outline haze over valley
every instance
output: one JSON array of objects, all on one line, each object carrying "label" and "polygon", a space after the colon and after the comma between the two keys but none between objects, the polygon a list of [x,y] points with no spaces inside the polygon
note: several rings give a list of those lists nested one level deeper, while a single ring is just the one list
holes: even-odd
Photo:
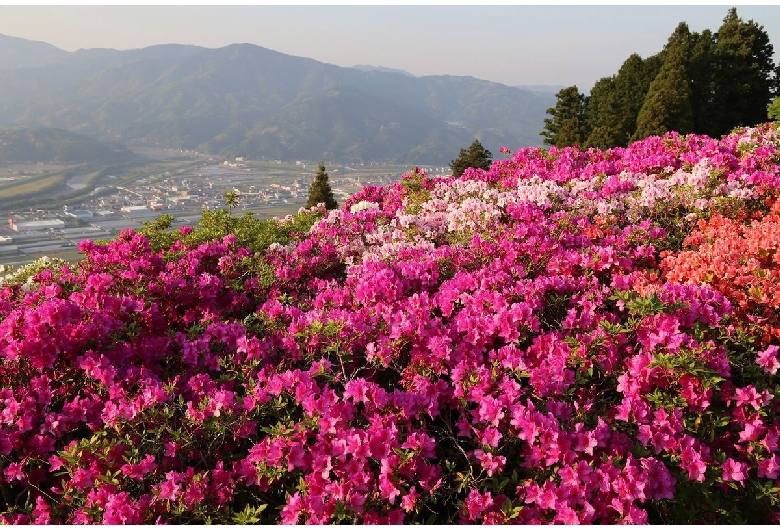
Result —
[{"label": "haze over valley", "polygon": [[304,159],[331,162],[379,162],[409,164],[448,164],[457,150],[478,137],[489,147],[541,145],[540,130],[547,108],[554,102],[554,93],[527,90],[468,77],[442,76],[417,77],[380,68],[346,68],[288,55],[250,44],[237,44],[215,49],[170,44],[126,51],[101,49],[67,52],[45,44],[6,36],[0,37],[0,125],[7,127],[54,127],[132,145],[194,149],[211,155],[291,160]]},{"label": "haze over valley", "polygon": [[179,222],[195,222],[203,208],[219,207],[222,193],[234,188],[245,194],[242,209],[254,209],[260,216],[293,213],[306,202],[306,190],[319,160],[328,163],[336,192],[343,198],[368,183],[387,183],[415,164],[444,170],[458,151],[477,137],[497,151],[500,146],[542,145],[539,133],[546,109],[554,102],[554,90],[540,86],[528,90],[468,77],[442,76],[416,77],[404,71],[368,65],[345,68],[284,54],[250,44],[237,44],[217,49],[171,44],[126,51],[91,49],[68,52],[45,43],[0,34],[0,216],[8,221],[0,231],[0,260],[14,264],[42,253],[71,248],[85,237],[113,237],[120,228],[136,227],[168,210],[178,213]]}]

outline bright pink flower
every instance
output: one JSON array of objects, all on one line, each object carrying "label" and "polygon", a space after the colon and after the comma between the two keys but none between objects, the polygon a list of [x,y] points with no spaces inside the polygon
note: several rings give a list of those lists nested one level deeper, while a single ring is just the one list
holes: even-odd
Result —
[{"label": "bright pink flower", "polygon": [[476,490],[471,490],[464,502],[464,507],[466,511],[468,522],[474,523],[475,522],[482,517],[483,513],[493,504],[493,499],[490,492],[481,493]]},{"label": "bright pink flower", "polygon": [[747,477],[748,465],[745,463],[736,461],[729,457],[722,465],[722,479],[725,481],[735,481],[742,484]]},{"label": "bright pink flower", "polygon": [[778,360],[778,353],[779,347],[776,345],[771,345],[758,354],[756,362],[758,364],[768,373],[772,375],[775,375],[780,367],[780,360]]},{"label": "bright pink flower", "polygon": [[758,467],[758,477],[761,478],[765,477],[771,479],[777,479],[780,474],[780,458],[777,454],[773,454],[771,457],[760,461]]},{"label": "bright pink flower", "polygon": [[178,483],[179,478],[175,472],[171,471],[165,474],[166,480],[159,484],[157,496],[162,500],[177,501],[177,497],[182,491],[182,486]]},{"label": "bright pink flower", "polygon": [[501,472],[506,462],[506,458],[502,455],[494,455],[477,448],[474,452],[474,456],[479,462],[482,468],[486,470],[488,477],[493,476],[494,473]]},{"label": "bright pink flower", "polygon": [[382,474],[379,479],[379,491],[384,499],[388,500],[390,504],[394,504],[396,497],[401,494],[400,490],[396,487],[386,474]]}]

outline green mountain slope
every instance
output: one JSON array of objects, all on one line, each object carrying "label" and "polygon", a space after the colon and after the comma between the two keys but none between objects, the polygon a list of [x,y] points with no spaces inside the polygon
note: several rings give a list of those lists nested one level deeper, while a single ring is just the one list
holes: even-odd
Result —
[{"label": "green mountain slope", "polygon": [[[317,159],[328,152],[333,160],[408,160],[429,147],[437,154],[425,163],[446,163],[465,145],[478,136],[489,149],[542,144],[539,135],[546,109],[554,103],[554,97],[473,78],[445,76],[410,77],[401,73],[338,67],[305,58],[290,56],[247,43],[216,49],[170,45],[128,51],[83,50],[58,57],[59,63],[36,67],[6,70],[0,78],[0,125],[56,127],[124,142],[201,150],[220,155],[241,151],[247,156]],[[0,48],[0,65],[5,52]]]},{"label": "green mountain slope", "polygon": [[133,152],[118,144],[103,142],[78,134],[63,130],[48,128],[27,129],[0,131],[0,162],[47,162],[80,163],[92,162],[109,163],[123,162],[136,156]]}]

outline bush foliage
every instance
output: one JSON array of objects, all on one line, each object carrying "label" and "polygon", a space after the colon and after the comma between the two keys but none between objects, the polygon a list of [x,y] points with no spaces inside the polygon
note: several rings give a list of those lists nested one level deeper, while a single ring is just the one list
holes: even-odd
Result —
[{"label": "bush foliage", "polygon": [[172,230],[166,217],[107,244],[82,243],[84,259],[76,265],[37,264],[21,275],[6,274],[0,287],[0,515],[5,523],[205,524],[288,523],[602,523],[747,524],[776,522],[780,509],[780,395],[777,323],[780,141],[773,125],[739,130],[721,140],[671,133],[612,150],[524,149],[485,169],[467,169],[461,177],[432,177],[416,169],[395,185],[365,188],[337,210],[303,210],[297,217],[266,221],[207,211],[199,227]]}]

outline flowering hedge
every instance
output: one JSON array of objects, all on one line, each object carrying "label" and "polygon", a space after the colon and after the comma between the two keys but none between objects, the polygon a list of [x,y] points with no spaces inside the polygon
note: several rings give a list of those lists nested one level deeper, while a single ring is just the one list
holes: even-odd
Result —
[{"label": "flowering hedge", "polygon": [[220,218],[225,230],[169,232],[163,222],[150,238],[128,230],[107,246],[84,242],[81,263],[4,277],[0,292],[0,514],[9,523],[544,523],[770,523],[780,516],[780,398],[778,344],[780,140],[773,125],[737,131],[721,140],[672,133],[613,150],[525,149],[494,163],[490,171],[468,169],[462,177],[430,177],[416,169],[395,185],[365,188],[336,211],[311,210],[277,223],[281,236],[272,244],[256,240],[234,220]]}]

